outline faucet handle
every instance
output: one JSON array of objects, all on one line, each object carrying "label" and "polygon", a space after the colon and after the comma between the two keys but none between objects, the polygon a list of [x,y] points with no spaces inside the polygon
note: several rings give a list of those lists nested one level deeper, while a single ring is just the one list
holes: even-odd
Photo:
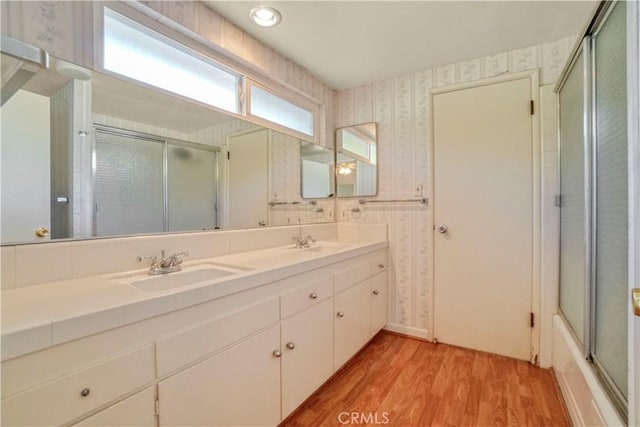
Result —
[{"label": "faucet handle", "polygon": [[183,252],[179,252],[174,254],[173,257],[175,261],[174,260],[174,265],[179,265],[183,262],[182,257],[185,256],[189,256],[189,253],[185,251]]},{"label": "faucet handle", "polygon": [[316,243],[317,239],[313,236],[312,235],[308,235],[306,238],[306,240],[313,242],[311,243]]}]

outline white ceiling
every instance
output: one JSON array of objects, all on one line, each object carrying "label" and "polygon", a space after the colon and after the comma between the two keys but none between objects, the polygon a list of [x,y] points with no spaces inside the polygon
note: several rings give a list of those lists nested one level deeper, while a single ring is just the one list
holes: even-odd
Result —
[{"label": "white ceiling", "polygon": [[[578,34],[588,19],[598,1],[300,1],[226,1],[204,0],[210,7],[255,37],[307,69],[317,77],[335,89],[343,89],[416,71],[543,43]],[[273,6],[282,13],[282,22],[276,28],[261,28],[249,21],[249,11],[259,5]]]}]

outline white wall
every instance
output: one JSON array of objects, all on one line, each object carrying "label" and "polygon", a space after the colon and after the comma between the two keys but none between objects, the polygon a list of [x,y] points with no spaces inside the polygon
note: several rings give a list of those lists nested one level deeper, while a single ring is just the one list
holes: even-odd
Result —
[{"label": "white wall", "polygon": [[[571,37],[554,42],[417,72],[338,92],[336,127],[374,121],[378,124],[379,199],[411,198],[418,196],[417,188],[423,188],[422,196],[428,197],[430,169],[431,119],[429,89],[495,76],[507,72],[515,72],[539,68],[541,73],[541,85],[549,85],[556,81],[566,60],[575,38]],[[389,223],[391,263],[390,278],[391,285],[389,319],[394,330],[422,337],[429,337],[431,296],[432,288],[429,260],[432,256],[431,237],[433,223],[426,206],[417,204],[368,204],[361,207],[362,213],[351,213],[350,208],[358,206],[355,199],[339,200],[336,210],[338,221]],[[543,182],[548,188],[544,197],[548,198],[555,183],[551,177],[555,176],[557,167],[552,149],[557,141],[551,140],[543,143]],[[543,93],[543,104],[552,105],[548,88]],[[545,135],[553,134],[548,127],[550,123],[542,117]],[[550,317],[546,316],[546,327],[550,328]],[[547,236],[549,242],[553,239]]]}]

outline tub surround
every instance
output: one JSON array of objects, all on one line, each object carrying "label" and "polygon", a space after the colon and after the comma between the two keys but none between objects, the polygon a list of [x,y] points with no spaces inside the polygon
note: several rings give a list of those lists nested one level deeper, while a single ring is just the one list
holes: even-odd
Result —
[{"label": "tub surround", "polygon": [[[162,235],[2,247],[2,361],[45,348],[257,287],[298,274],[388,247],[385,225],[333,224],[301,226],[303,236],[314,235],[320,242],[340,242],[324,251],[292,250],[291,257],[271,248],[293,247],[292,240],[300,231],[297,226],[262,229]],[[122,282],[122,272],[136,272],[143,275],[146,269],[136,262],[136,256],[158,254],[164,248],[168,254],[186,250],[191,254],[184,263],[185,267],[206,263],[237,266],[243,270],[231,275],[162,291],[148,292]]]}]

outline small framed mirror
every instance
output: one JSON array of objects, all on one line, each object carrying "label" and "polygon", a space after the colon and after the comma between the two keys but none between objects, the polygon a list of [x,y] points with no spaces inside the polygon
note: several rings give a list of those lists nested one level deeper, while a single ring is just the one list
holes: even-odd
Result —
[{"label": "small framed mirror", "polygon": [[340,128],[336,132],[336,191],[338,197],[376,196],[377,192],[377,127],[375,122]]}]

